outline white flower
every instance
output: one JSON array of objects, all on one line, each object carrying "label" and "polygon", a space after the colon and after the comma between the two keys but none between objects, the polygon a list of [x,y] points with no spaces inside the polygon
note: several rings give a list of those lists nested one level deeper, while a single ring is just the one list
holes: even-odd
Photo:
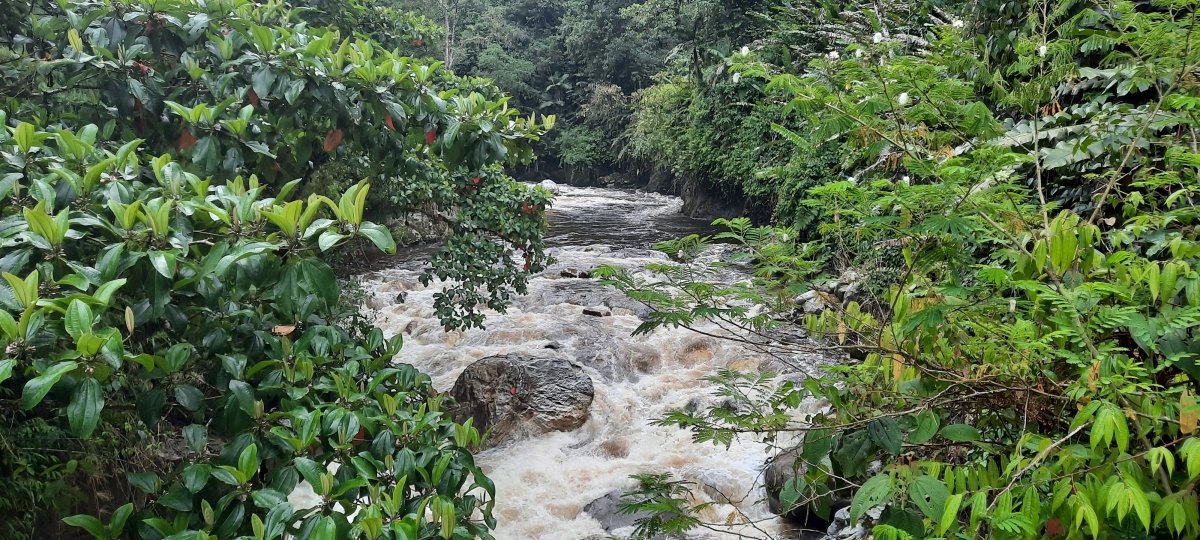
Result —
[{"label": "white flower", "polygon": [[750,52],[748,46],[743,46],[739,52],[743,55],[748,55]]},{"label": "white flower", "polygon": [[849,176],[845,179],[853,185],[856,185],[858,180],[855,176]]},{"label": "white flower", "polygon": [[963,28],[964,24],[962,20],[954,20],[952,23],[952,27],[957,28]]},{"label": "white flower", "polygon": [[839,53],[836,51],[831,51],[826,55],[828,59],[832,60],[836,60],[840,57]]},{"label": "white flower", "polygon": [[863,55],[864,54],[862,49],[856,49],[855,52],[855,57],[857,58],[861,58]]},{"label": "white flower", "polygon": [[1038,51],[1038,55],[1042,57],[1046,56],[1047,50],[1047,45],[1043,45],[1039,47]]},{"label": "white flower", "polygon": [[873,34],[873,42],[877,44],[882,42],[883,40],[883,36],[881,33],[877,32]]},{"label": "white flower", "polygon": [[739,82],[741,77],[740,73],[734,73],[731,78],[733,83],[735,83],[735,84]]},{"label": "white flower", "polygon": [[901,183],[907,186],[910,182],[910,178],[907,174],[901,178]]},{"label": "white flower", "polygon": [[900,106],[906,106],[909,102],[909,94],[906,92],[902,92],[898,97],[898,102]]}]

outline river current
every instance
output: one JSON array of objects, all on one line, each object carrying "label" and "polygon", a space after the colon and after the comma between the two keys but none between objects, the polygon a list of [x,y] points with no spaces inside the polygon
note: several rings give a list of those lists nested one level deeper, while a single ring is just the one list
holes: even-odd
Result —
[{"label": "river current", "polygon": [[[766,447],[750,440],[735,441],[731,448],[693,443],[687,431],[652,424],[670,410],[705,403],[713,388],[703,379],[721,369],[756,370],[766,359],[729,341],[713,339],[684,329],[660,329],[646,336],[630,336],[640,322],[637,304],[587,278],[562,277],[565,269],[585,270],[608,264],[634,268],[667,259],[649,247],[656,242],[710,229],[707,222],[680,215],[680,198],[624,190],[562,187],[548,216],[551,226],[547,241],[557,263],[531,280],[528,294],[517,299],[507,313],[488,313],[487,329],[445,332],[433,310],[433,296],[440,286],[422,287],[417,280],[419,269],[407,262],[363,276],[365,288],[375,296],[369,303],[380,327],[389,335],[403,334],[405,341],[400,361],[412,364],[430,375],[439,390],[450,390],[459,374],[474,361],[495,355],[536,351],[579,361],[593,381],[595,395],[586,424],[571,432],[555,432],[481,451],[476,459],[497,485],[497,540],[570,540],[628,534],[633,527],[601,523],[583,509],[592,501],[634,486],[630,474],[667,473],[696,484],[695,501],[715,503],[704,512],[705,521],[732,525],[697,531],[692,538],[761,538],[779,533],[779,523],[767,510],[761,472],[768,456]],[[586,315],[584,308],[606,306],[611,316]],[[399,293],[406,293],[405,302],[396,303]]]}]

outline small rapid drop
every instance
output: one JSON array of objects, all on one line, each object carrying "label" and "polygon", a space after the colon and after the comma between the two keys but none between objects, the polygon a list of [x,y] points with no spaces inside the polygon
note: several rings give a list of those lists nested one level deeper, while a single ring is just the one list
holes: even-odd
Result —
[{"label": "small rapid drop", "polygon": [[626,516],[604,525],[584,509],[592,502],[633,487],[632,474],[667,473],[696,484],[695,502],[713,502],[703,516],[706,522],[734,524],[725,532],[698,530],[691,538],[760,538],[779,533],[780,522],[767,510],[761,475],[768,448],[746,438],[729,447],[692,443],[689,431],[654,424],[670,410],[707,404],[713,388],[704,378],[722,369],[757,370],[767,359],[728,340],[716,339],[684,329],[659,329],[650,334],[632,337],[646,308],[588,278],[564,277],[602,265],[637,267],[668,260],[664,255],[648,248],[656,242],[710,229],[707,222],[679,215],[682,202],[679,198],[623,190],[561,187],[549,216],[552,228],[547,240],[556,263],[530,281],[529,291],[504,314],[489,312],[485,330],[445,332],[433,310],[433,295],[440,285],[420,286],[419,269],[404,263],[363,276],[377,323],[388,335],[405,335],[400,361],[410,363],[429,374],[438,390],[449,390],[463,370],[481,358],[512,353],[551,355],[574,361],[592,378],[595,392],[587,422],[579,429],[512,441],[478,453],[477,460],[497,485],[497,540],[604,538],[633,532]]}]

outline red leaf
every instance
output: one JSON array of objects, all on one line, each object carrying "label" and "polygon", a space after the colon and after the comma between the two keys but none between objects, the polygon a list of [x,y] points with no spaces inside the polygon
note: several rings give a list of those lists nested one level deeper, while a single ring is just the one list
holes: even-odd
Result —
[{"label": "red leaf", "polygon": [[184,150],[192,148],[197,144],[197,140],[186,126],[182,131],[177,142],[177,145],[180,150]]},{"label": "red leaf", "polygon": [[386,118],[386,123],[387,127],[393,131],[396,131],[396,127],[395,127],[393,119],[391,115],[387,113]]},{"label": "red leaf", "polygon": [[247,95],[249,101],[253,108],[257,108],[260,102],[260,98],[259,97],[254,90],[250,90]]},{"label": "red leaf", "polygon": [[323,148],[326,153],[331,152],[337,148],[341,144],[343,136],[342,130],[336,128],[328,133],[324,139]]},{"label": "red leaf", "polygon": [[431,146],[436,140],[437,133],[436,129],[429,129],[425,134],[426,143]]},{"label": "red leaf", "polygon": [[1046,535],[1049,537],[1055,537],[1063,535],[1066,532],[1061,522],[1056,516],[1047,521],[1045,527]]},{"label": "red leaf", "polygon": [[272,333],[279,336],[287,336],[291,334],[296,330],[297,326],[295,325],[277,325],[272,328]]}]

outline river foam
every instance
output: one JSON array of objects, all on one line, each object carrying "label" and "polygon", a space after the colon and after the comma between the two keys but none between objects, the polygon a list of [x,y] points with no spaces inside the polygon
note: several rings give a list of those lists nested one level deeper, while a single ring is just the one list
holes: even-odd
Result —
[{"label": "river foam", "polygon": [[[723,368],[755,371],[766,359],[729,341],[711,338],[683,329],[659,329],[648,335],[630,336],[641,322],[636,304],[588,279],[561,277],[565,268],[587,269],[607,263],[635,267],[666,260],[662,254],[644,249],[654,242],[705,229],[705,223],[679,217],[679,198],[612,190],[563,188],[551,213],[552,232],[549,240],[558,263],[531,280],[530,290],[505,313],[488,313],[486,330],[445,332],[431,307],[439,285],[420,286],[416,269],[396,267],[364,275],[364,285],[372,295],[376,322],[388,335],[404,334],[405,343],[399,361],[412,364],[430,375],[439,390],[449,390],[460,373],[472,362],[492,355],[536,352],[558,355],[579,362],[594,382],[595,394],[589,421],[573,432],[555,432],[480,452],[476,459],[497,485],[496,538],[503,540],[553,539],[570,540],[631,533],[630,527],[608,531],[583,509],[589,502],[635,485],[629,475],[665,472],[695,484],[694,501],[714,503],[702,514],[706,521],[729,525],[724,532],[699,530],[693,538],[762,538],[779,532],[779,523],[766,509],[761,472],[768,453],[764,445],[748,440],[735,441],[730,448],[692,443],[689,432],[654,424],[670,410],[705,403],[713,388],[704,378]],[[607,306],[612,316],[584,315],[583,308]]]}]

